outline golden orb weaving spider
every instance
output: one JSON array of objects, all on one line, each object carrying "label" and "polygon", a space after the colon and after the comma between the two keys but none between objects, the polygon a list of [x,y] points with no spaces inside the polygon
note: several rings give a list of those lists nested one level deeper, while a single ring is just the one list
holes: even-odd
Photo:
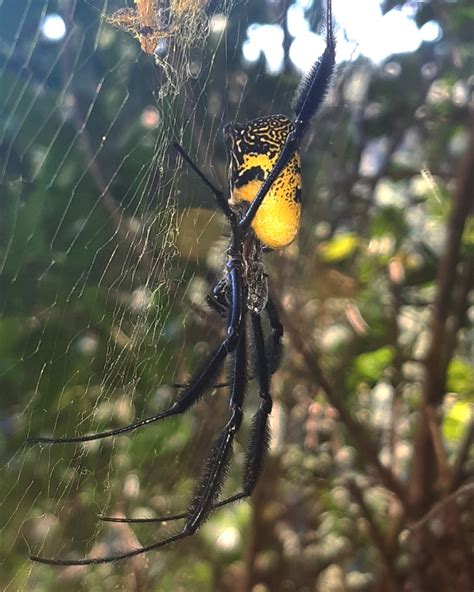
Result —
[{"label": "golden orb weaving spider", "polygon": [[[38,437],[30,438],[29,443],[52,444],[86,442],[126,433],[169,417],[185,413],[198,401],[213,384],[227,357],[231,358],[229,388],[229,414],[226,424],[217,438],[197,484],[187,512],[154,519],[101,518],[109,521],[135,523],[142,522],[160,522],[186,519],[181,530],[154,543],[115,555],[84,559],[52,559],[31,555],[33,561],[54,565],[85,565],[106,563],[132,557],[164,546],[194,534],[208,517],[212,510],[251,495],[262,470],[270,438],[268,420],[272,407],[270,376],[277,368],[283,330],[274,305],[269,297],[263,258],[263,250],[283,248],[294,240],[300,225],[300,203],[301,183],[299,145],[328,90],[335,64],[335,44],[332,27],[331,0],[327,0],[326,48],[322,56],[303,79],[296,93],[293,106],[295,114],[294,122],[282,115],[257,118],[245,124],[227,124],[223,131],[229,155],[230,200],[212,183],[178,143],[174,147],[214,196],[217,205],[230,224],[230,241],[224,273],[207,298],[210,306],[226,320],[226,335],[179,394],[177,399],[169,409],[124,427],[90,435],[57,439]],[[249,315],[251,323],[250,332],[253,341],[255,376],[259,386],[260,405],[253,418],[246,450],[241,492],[218,501],[231,457],[233,441],[242,421],[245,392],[247,381],[246,373],[248,352],[246,326]],[[261,317],[265,312],[271,328],[271,337],[266,340],[263,333]]]}]

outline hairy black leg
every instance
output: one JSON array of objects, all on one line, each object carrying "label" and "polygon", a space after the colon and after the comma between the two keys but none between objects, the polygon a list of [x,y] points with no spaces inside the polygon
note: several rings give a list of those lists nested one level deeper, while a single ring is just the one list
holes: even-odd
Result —
[{"label": "hairy black leg", "polygon": [[26,441],[30,444],[51,444],[87,442],[112,436],[124,434],[166,418],[184,413],[203,396],[207,388],[211,386],[227,355],[235,349],[241,329],[243,314],[243,288],[241,272],[242,263],[239,257],[233,257],[227,265],[227,270],[232,296],[232,306],[230,311],[227,329],[227,336],[208,358],[179,396],[176,402],[168,409],[158,414],[138,421],[130,425],[98,433],[75,437],[56,438],[40,437],[31,437]]},{"label": "hairy black leg", "polygon": [[[265,339],[265,348],[267,359],[268,372],[273,375],[278,369],[280,365],[282,354],[282,345],[283,327],[280,321],[276,307],[272,300],[268,299],[266,310],[271,329],[271,335]],[[212,385],[213,389],[225,388],[231,385],[229,382],[222,382]],[[185,384],[175,383],[172,386],[176,388],[184,388]],[[252,380],[256,377],[252,374],[248,377],[248,381]],[[167,519],[164,517],[155,521],[163,521]],[[171,520],[175,518],[167,518]]]},{"label": "hairy black leg", "polygon": [[335,42],[332,24],[332,11],[331,0],[328,0],[326,18],[326,48],[321,58],[311,69],[302,81],[296,93],[294,102],[295,116],[295,130],[288,135],[279,157],[248,208],[245,214],[239,222],[239,226],[242,231],[247,230],[251,224],[256,213],[272,185],[289,161],[307,130],[311,119],[319,109],[327,93],[335,65]]},{"label": "hairy black leg", "polygon": [[207,295],[206,299],[207,303],[211,309],[218,313],[220,316],[225,317],[229,307],[226,296],[226,290],[227,286],[225,280],[221,279],[217,283],[213,288],[210,294]]},{"label": "hairy black leg", "polygon": [[270,337],[266,341],[266,346],[268,369],[270,374],[274,374],[280,365],[282,354],[282,347],[283,327],[280,321],[277,309],[273,301],[269,298],[267,302],[266,310],[272,333]]},{"label": "hairy black leg", "polygon": [[234,495],[232,501],[251,495],[261,473],[268,450],[270,439],[268,420],[272,407],[272,400],[270,392],[270,382],[265,345],[260,316],[256,313],[252,313],[251,318],[257,360],[256,369],[260,390],[259,395],[261,399],[259,407],[253,418],[248,442],[246,450],[246,457],[244,469],[242,493]]},{"label": "hairy black leg", "polygon": [[[231,455],[233,439],[240,426],[242,417],[242,410],[237,400],[243,399],[243,389],[232,405],[230,418],[216,442],[206,465],[187,514],[187,521],[181,531],[150,545],[117,555],[88,559],[73,560],[51,559],[35,556],[30,557],[33,561],[46,564],[60,566],[102,564],[128,558],[163,547],[171,543],[193,535],[206,519],[213,508],[215,498],[219,495]],[[245,360],[239,360],[238,365],[241,370],[245,370]],[[241,343],[245,341],[242,333]],[[242,348],[238,347],[237,352]]]},{"label": "hairy black leg", "polygon": [[[265,350],[265,343],[259,314],[251,314],[253,334],[257,360],[256,365],[256,376],[259,382],[261,402],[259,408],[253,418],[246,450],[246,457],[242,482],[243,486],[240,492],[213,504],[209,511],[213,510],[250,496],[260,476],[268,449],[270,438],[268,423],[268,418],[272,408],[272,400],[270,392],[270,381],[267,363],[268,356]],[[153,518],[144,518],[100,517],[103,521],[119,523],[158,523],[169,522],[185,518],[189,512],[185,512],[177,514]],[[282,330],[275,307],[267,309],[271,325],[281,340]]]},{"label": "hairy black leg", "polygon": [[242,408],[245,394],[246,382],[246,341],[245,330],[242,330],[237,347],[233,353],[230,400],[230,417],[222,433],[218,438],[216,444],[204,470],[189,509],[187,524],[196,529],[205,521],[212,510],[221,491],[231,457],[233,439],[240,427],[243,415]]},{"label": "hairy black leg", "polygon": [[231,457],[233,440],[240,427],[242,419],[242,406],[245,393],[246,380],[245,373],[246,362],[245,355],[245,331],[241,330],[238,338],[236,347],[232,353],[233,359],[230,400],[230,416],[224,428],[215,443],[205,466],[186,515],[187,520],[181,531],[150,545],[129,551],[118,555],[76,560],[60,559],[50,559],[37,556],[30,557],[33,561],[46,564],[60,566],[102,564],[128,558],[163,547],[171,543],[193,535],[206,519],[215,505],[215,500],[220,493]]},{"label": "hairy black leg", "polygon": [[179,143],[175,142],[173,144],[174,149],[178,152],[195,173],[212,192],[218,206],[228,219],[234,219],[235,215],[222,191],[215,186]]},{"label": "hairy black leg", "polygon": [[[246,455],[242,485],[242,491],[214,504],[210,510],[221,507],[251,495],[261,473],[268,450],[270,439],[268,420],[272,407],[272,400],[270,392],[270,380],[267,362],[267,355],[265,349],[265,342],[262,329],[260,315],[256,313],[251,313],[251,320],[257,360],[256,367],[256,376],[258,380],[260,389],[259,395],[261,399],[260,406],[253,418],[246,450]],[[175,519],[183,517],[178,514]],[[166,520],[173,520],[169,516]]]},{"label": "hairy black leg", "polygon": [[243,479],[242,480],[242,491],[218,503],[214,507],[220,507],[244,498],[251,495],[262,471],[265,459],[267,455],[270,441],[270,434],[268,424],[268,420],[272,407],[272,400],[270,392],[270,382],[265,345],[260,316],[258,313],[251,313],[251,320],[257,360],[256,367],[256,374],[260,389],[259,395],[261,399],[259,407],[253,418],[246,450]]},{"label": "hairy black leg", "polygon": [[211,386],[227,354],[232,350],[229,335],[212,353],[195,376],[180,394],[178,398],[171,407],[164,411],[153,416],[148,417],[126,426],[98,433],[74,437],[55,438],[41,437],[31,437],[27,439],[28,444],[50,444],[87,442],[127,433],[169,417],[182,414],[201,399],[208,387]]}]

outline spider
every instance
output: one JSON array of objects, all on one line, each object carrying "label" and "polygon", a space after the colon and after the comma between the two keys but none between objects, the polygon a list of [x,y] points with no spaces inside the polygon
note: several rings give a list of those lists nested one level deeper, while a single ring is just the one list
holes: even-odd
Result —
[{"label": "spider", "polygon": [[[224,126],[224,137],[229,156],[230,200],[212,183],[180,145],[174,144],[175,149],[212,193],[218,206],[230,225],[230,239],[223,276],[216,284],[207,298],[209,305],[226,320],[225,336],[178,395],[176,401],[166,410],[127,426],[99,433],[76,437],[56,438],[34,437],[28,442],[50,444],[86,442],[126,433],[169,417],[185,413],[211,388],[226,359],[231,358],[228,384],[230,409],[226,423],[216,440],[199,478],[187,512],[153,519],[101,518],[113,522],[161,522],[185,519],[183,527],[177,532],[148,545],[115,555],[80,559],[59,559],[30,556],[33,561],[55,565],[81,565],[100,564],[128,558],[159,548],[194,534],[213,510],[251,495],[262,471],[270,439],[268,420],[272,407],[269,378],[278,365],[283,331],[275,306],[269,296],[263,254],[265,250],[284,248],[294,240],[300,225],[300,206],[301,181],[299,147],[311,120],[323,102],[331,80],[335,63],[335,44],[332,27],[331,0],[327,1],[326,17],[326,48],[322,56],[303,79],[296,93],[293,106],[295,114],[294,122],[284,115],[260,117],[242,125],[233,123]],[[260,404],[252,420],[246,451],[241,491],[223,500],[219,499],[232,453],[233,440],[241,425],[247,378],[248,336],[252,336],[254,356],[254,375],[259,387]],[[268,319],[271,335],[265,338],[262,326],[263,314]]]}]

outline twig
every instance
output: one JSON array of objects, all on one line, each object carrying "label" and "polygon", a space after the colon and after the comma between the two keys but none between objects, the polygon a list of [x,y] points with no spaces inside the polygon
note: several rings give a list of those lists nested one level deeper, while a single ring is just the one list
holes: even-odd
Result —
[{"label": "twig", "polygon": [[355,502],[359,507],[363,516],[367,523],[369,528],[369,532],[372,539],[379,552],[388,577],[390,578],[389,587],[385,588],[387,590],[399,590],[399,583],[395,568],[393,558],[388,551],[383,535],[374,519],[373,515],[365,501],[363,494],[356,482],[352,479],[347,479],[346,485]]},{"label": "twig", "polygon": [[474,257],[469,257],[465,262],[458,276],[458,287],[453,296],[452,313],[447,326],[446,348],[449,359],[451,358],[455,350],[457,343],[457,336],[459,331],[465,323],[466,316],[469,305],[469,294],[474,285]]},{"label": "twig", "polygon": [[447,496],[433,506],[428,513],[427,513],[414,523],[408,525],[408,527],[412,532],[417,530],[424,526],[435,516],[439,513],[439,511],[452,503],[456,501],[456,499],[462,495],[474,495],[474,483],[472,482],[461,487],[448,496]]},{"label": "twig", "polygon": [[431,496],[434,477],[433,465],[434,445],[429,425],[429,417],[425,411],[428,406],[435,408],[441,404],[444,399],[447,369],[452,353],[452,347],[448,351],[447,344],[448,331],[447,324],[449,315],[452,310],[453,296],[459,283],[459,278],[457,270],[461,254],[462,237],[468,216],[473,206],[474,184],[474,106],[471,104],[469,124],[469,144],[460,164],[452,212],[448,225],[446,248],[445,252],[439,263],[436,281],[437,290],[432,311],[431,326],[431,341],[426,358],[422,398],[422,406],[414,442],[413,461],[410,479],[409,498],[412,515],[418,515],[425,510]]},{"label": "twig", "polygon": [[427,420],[433,444],[438,469],[439,477],[442,489],[445,490],[449,479],[449,470],[446,453],[442,439],[439,425],[439,421],[436,415],[434,407],[427,405],[424,410],[427,415]]},{"label": "twig", "polygon": [[452,467],[449,480],[446,487],[447,493],[451,493],[459,486],[461,482],[464,465],[468,457],[474,438],[474,419],[472,415],[463,440],[458,450],[458,452]]},{"label": "twig", "polygon": [[384,466],[380,460],[376,447],[367,434],[366,428],[354,418],[344,404],[340,396],[328,381],[319,365],[316,353],[308,346],[297,329],[284,310],[280,308],[279,312],[286,330],[296,349],[301,355],[308,373],[313,379],[324,391],[329,402],[337,411],[341,420],[361,457],[374,468],[381,484],[396,495],[404,506],[405,492],[403,485],[390,469]]}]

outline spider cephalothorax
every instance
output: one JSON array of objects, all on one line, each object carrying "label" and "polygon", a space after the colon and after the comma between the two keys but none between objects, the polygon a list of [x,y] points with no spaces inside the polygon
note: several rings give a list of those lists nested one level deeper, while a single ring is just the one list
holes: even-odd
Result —
[{"label": "spider cephalothorax", "polygon": [[[275,307],[268,293],[267,280],[263,259],[264,248],[276,249],[285,247],[293,241],[300,226],[300,200],[301,182],[299,146],[313,116],[320,107],[329,86],[334,67],[334,41],[332,29],[331,4],[328,0],[326,24],[326,48],[320,61],[316,62],[299,87],[294,102],[295,120],[280,115],[258,118],[244,125],[230,124],[225,128],[225,138],[230,160],[230,200],[211,182],[179,144],[174,147],[213,194],[217,205],[227,219],[230,227],[230,240],[224,272],[208,296],[208,303],[227,321],[223,339],[212,351],[192,378],[180,391],[174,403],[168,409],[124,427],[90,435],[62,438],[31,438],[29,442],[52,444],[68,442],[84,442],[127,433],[166,418],[187,412],[214,385],[226,361],[230,356],[228,388],[229,412],[227,420],[213,446],[197,484],[187,512],[151,519],[101,518],[108,521],[135,523],[142,522],[160,522],[185,519],[179,531],[151,544],[115,555],[81,559],[48,559],[33,555],[32,560],[55,565],[83,565],[105,563],[134,556],[163,547],[195,533],[213,510],[250,495],[261,473],[269,443],[268,419],[272,408],[270,377],[278,365],[283,330]],[[225,499],[219,497],[231,458],[234,438],[242,423],[247,381],[247,366],[251,367],[259,389],[259,406],[252,419],[246,451],[241,491]],[[265,315],[271,334],[265,339],[262,320]]]}]

